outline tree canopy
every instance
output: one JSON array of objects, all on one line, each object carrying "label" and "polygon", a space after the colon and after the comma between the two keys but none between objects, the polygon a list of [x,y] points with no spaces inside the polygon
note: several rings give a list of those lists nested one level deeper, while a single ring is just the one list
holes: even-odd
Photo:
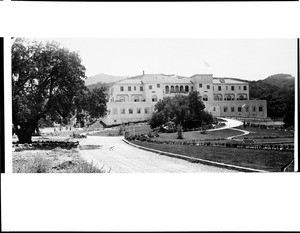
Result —
[{"label": "tree canopy", "polygon": [[25,40],[17,38],[12,46],[12,104],[13,124],[20,143],[26,143],[31,142],[31,136],[37,126],[39,119],[50,116],[53,121],[60,122],[67,119],[78,110],[78,100],[87,90],[84,84],[85,74],[85,68],[78,53],[70,51],[66,48],[61,47],[57,42],[48,42],[44,44],[41,42]]},{"label": "tree canopy", "polygon": [[153,128],[161,126],[169,121],[173,121],[176,125],[180,125],[186,128],[199,127],[200,125],[213,123],[212,122],[213,119],[211,114],[204,110],[205,106],[201,99],[198,92],[192,92],[187,96],[181,95],[177,95],[173,98],[167,97],[159,101],[155,106],[155,111],[150,121],[150,126]]}]

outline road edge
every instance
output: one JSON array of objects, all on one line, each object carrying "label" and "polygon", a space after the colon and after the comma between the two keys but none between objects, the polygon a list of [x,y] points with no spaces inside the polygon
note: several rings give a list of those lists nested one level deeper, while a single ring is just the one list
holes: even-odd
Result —
[{"label": "road edge", "polygon": [[265,173],[269,171],[267,171],[249,168],[238,166],[232,165],[216,162],[211,161],[197,158],[190,157],[183,155],[167,152],[162,151],[137,145],[136,145],[123,138],[122,140],[129,145],[140,149],[152,152],[163,155],[175,158],[183,159],[194,163],[200,163],[206,165],[214,166],[218,167],[223,168],[245,172],[263,172]]}]

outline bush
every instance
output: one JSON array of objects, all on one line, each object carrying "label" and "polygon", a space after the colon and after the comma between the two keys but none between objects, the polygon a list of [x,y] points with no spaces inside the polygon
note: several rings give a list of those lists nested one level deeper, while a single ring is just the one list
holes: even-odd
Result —
[{"label": "bush", "polygon": [[180,126],[178,126],[177,131],[177,139],[183,139],[183,134],[182,127]]}]

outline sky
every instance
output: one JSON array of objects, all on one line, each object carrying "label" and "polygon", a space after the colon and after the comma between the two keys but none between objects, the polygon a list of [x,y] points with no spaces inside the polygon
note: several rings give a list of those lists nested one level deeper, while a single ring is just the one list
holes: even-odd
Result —
[{"label": "sky", "polygon": [[126,39],[119,38],[109,39],[100,39],[74,38],[70,39],[62,38],[34,38],[35,40],[50,41],[54,40],[60,42],[62,46],[79,53],[83,64],[86,68],[86,75],[89,77],[101,73],[119,76],[133,76],[140,75],[144,71],[149,74],[154,73],[174,74],[184,76],[191,76],[195,74],[213,74],[214,77],[227,77],[238,78],[248,80],[257,80],[266,78],[271,75],[279,73],[292,74],[295,78],[297,71],[297,43],[296,39],[151,39],[138,38]]}]

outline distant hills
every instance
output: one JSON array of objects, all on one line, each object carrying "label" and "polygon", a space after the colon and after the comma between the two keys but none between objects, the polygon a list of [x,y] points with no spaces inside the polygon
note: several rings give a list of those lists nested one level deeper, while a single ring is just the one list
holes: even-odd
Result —
[{"label": "distant hills", "polygon": [[95,84],[99,82],[104,83],[112,83],[125,79],[129,78],[129,76],[115,76],[101,73],[87,78],[85,82],[86,87],[87,86]]}]

